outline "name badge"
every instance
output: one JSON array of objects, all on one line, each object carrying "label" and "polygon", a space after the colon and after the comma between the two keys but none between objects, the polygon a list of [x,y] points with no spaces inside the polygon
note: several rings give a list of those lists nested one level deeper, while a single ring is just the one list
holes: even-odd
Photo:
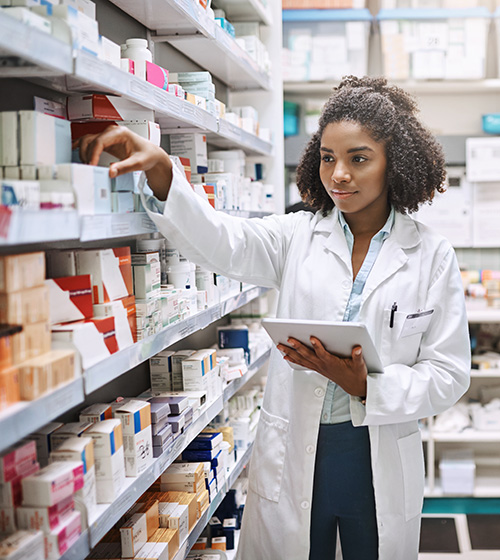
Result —
[{"label": "name badge", "polygon": [[404,322],[400,337],[401,338],[407,337],[416,334],[422,333],[426,331],[430,323],[434,309],[425,311],[419,312],[407,315]]}]

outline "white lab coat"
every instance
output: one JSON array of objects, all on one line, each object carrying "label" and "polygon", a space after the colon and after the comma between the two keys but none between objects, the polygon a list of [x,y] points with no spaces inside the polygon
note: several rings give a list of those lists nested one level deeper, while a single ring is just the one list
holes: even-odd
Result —
[{"label": "white lab coat", "polygon": [[[470,349],[462,285],[453,249],[447,241],[410,217],[397,213],[393,229],[383,246],[365,285],[359,320],[366,324],[382,359],[385,373],[368,377],[366,406],[357,398],[351,397],[352,424],[369,426],[373,477],[379,536],[379,560],[416,560],[424,485],[423,450],[417,420],[440,413],[455,403],[469,387]],[[159,229],[189,259],[209,269],[253,284],[279,289],[278,317],[341,321],[353,285],[350,253],[335,209],[327,216],[302,212],[294,214],[247,220],[216,212],[192,190],[176,168],[164,215],[149,213]],[[315,371],[293,371],[275,348],[270,359],[268,378],[251,464],[249,488],[238,555],[239,560],[308,560],[311,506],[316,444],[327,379]],[[398,338],[407,313],[434,309],[430,324],[425,332]],[[395,301],[398,307],[393,328],[389,328],[390,310]]]}]

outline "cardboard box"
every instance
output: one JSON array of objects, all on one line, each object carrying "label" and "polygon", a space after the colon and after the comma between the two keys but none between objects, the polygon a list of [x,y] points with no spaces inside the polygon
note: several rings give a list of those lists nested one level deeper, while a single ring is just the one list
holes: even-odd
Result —
[{"label": "cardboard box", "polygon": [[44,535],[46,560],[58,560],[78,539],[81,533],[81,516],[79,511],[72,511],[63,516],[58,525]]},{"label": "cardboard box", "polygon": [[36,445],[34,441],[22,441],[18,443],[2,452],[0,456],[0,482],[9,482],[20,476],[23,476],[33,468],[37,461],[36,450]]},{"label": "cardboard box", "polygon": [[100,94],[86,94],[81,96],[68,97],[67,104],[68,119],[71,121],[84,120],[127,121],[154,121],[154,112],[122,97]]},{"label": "cardboard box", "polygon": [[198,351],[194,354],[186,358],[182,362],[182,371],[184,383],[189,378],[193,378],[203,376],[213,369],[216,365],[216,353],[215,349],[204,349]]},{"label": "cardboard box", "polygon": [[46,252],[47,272],[47,278],[55,278],[72,276],[76,276],[77,274],[75,255],[75,251],[71,250],[64,251],[60,250]]},{"label": "cardboard box", "polygon": [[17,525],[20,529],[31,530],[41,530],[46,533],[50,531],[60,524],[62,517],[74,510],[74,500],[72,495],[51,507],[33,507],[25,506],[16,508]]},{"label": "cardboard box", "polygon": [[75,372],[75,353],[71,350],[55,350],[37,357],[20,364],[19,369],[21,397],[24,400],[32,400],[39,397],[49,390],[54,388],[74,378]]},{"label": "cardboard box", "polygon": [[11,366],[0,371],[0,411],[7,408],[20,400],[20,392],[19,371],[16,366]]},{"label": "cardboard box", "polygon": [[79,437],[71,437],[65,440],[56,450],[51,453],[50,458],[50,462],[77,461],[81,461],[83,464],[83,470],[84,474],[93,467],[95,462],[94,455],[94,442],[92,438],[87,436],[83,436]]},{"label": "cardboard box", "polygon": [[121,52],[120,45],[117,44],[103,36],[100,36],[100,46],[101,44],[100,58],[106,62],[118,68],[121,68]]},{"label": "cardboard box", "polygon": [[19,111],[20,145],[20,165],[33,165],[38,166],[65,163],[71,163],[71,130],[69,122],[49,115],[34,111]]},{"label": "cardboard box", "polygon": [[174,529],[158,529],[153,535],[150,540],[151,542],[162,543],[168,543],[169,560],[173,559],[179,548],[179,531]]},{"label": "cardboard box", "polygon": [[43,533],[40,531],[18,531],[13,534],[4,537],[0,542],[0,557],[5,560],[45,560],[44,551],[44,546]]},{"label": "cardboard box", "polygon": [[85,434],[88,429],[92,427],[92,424],[87,422],[71,422],[73,423],[62,424],[60,428],[57,429],[50,434],[50,443],[51,451],[57,450],[64,442],[70,438],[76,437],[80,437]]},{"label": "cardboard box", "polygon": [[113,316],[115,320],[115,327],[117,343],[120,350],[129,346],[136,342],[137,338],[136,305],[134,296],[128,296],[124,298],[104,304],[98,304],[93,306],[94,312],[94,317],[102,317]]},{"label": "cardboard box", "polygon": [[201,133],[187,133],[185,134],[176,134],[171,136],[171,148],[170,150],[172,154],[180,157],[189,158],[193,172],[200,173],[206,173],[208,169],[207,147],[206,136]]},{"label": "cardboard box", "polygon": [[115,411],[115,417],[121,419],[123,430],[125,465],[126,476],[137,476],[143,472],[148,467],[152,460],[151,408],[149,402],[131,400],[122,407]]},{"label": "cardboard box", "polygon": [[36,473],[23,479],[22,481],[23,499],[23,505],[47,507],[52,506],[72,495],[83,487],[83,466],[82,462],[60,462],[50,464]]},{"label": "cardboard box", "polygon": [[93,313],[92,302],[92,292],[91,279],[90,275],[83,275],[81,276],[73,276],[54,279],[49,279],[44,282],[49,286],[50,296],[50,320],[51,324],[61,323],[82,320],[91,318]]},{"label": "cardboard box", "polygon": [[45,277],[45,252],[36,252],[34,253],[27,253],[16,255],[8,255],[0,256],[0,293],[16,292],[32,288],[43,285]]},{"label": "cardboard box", "polygon": [[139,299],[149,299],[157,296],[160,294],[161,280],[161,267],[160,262],[150,262],[146,264],[133,264],[134,292],[135,296]]},{"label": "cardboard box", "polygon": [[125,483],[125,470],[122,425],[120,420],[114,419],[93,424],[86,435],[88,435],[94,439],[95,447],[96,489],[97,503],[112,503],[120,493]]},{"label": "cardboard box", "polygon": [[152,537],[159,528],[159,523],[158,502],[156,501],[150,505],[142,504],[141,512],[134,513],[124,524],[120,529],[122,552],[122,558],[134,558],[144,544],[147,542],[148,538]]},{"label": "cardboard box", "polygon": [[113,415],[112,414],[111,405],[102,403],[96,403],[87,407],[80,412],[79,418],[80,422],[85,422],[96,423],[108,419],[112,419]]},{"label": "cardboard box", "polygon": [[0,322],[11,324],[28,324],[48,321],[50,316],[49,295],[48,287],[44,286],[7,294],[0,294]]},{"label": "cardboard box", "polygon": [[36,452],[38,460],[42,466],[46,466],[48,463],[50,453],[52,449],[50,438],[53,433],[58,429],[64,426],[64,424],[57,422],[51,422],[40,428],[37,431],[30,434],[29,439],[34,440],[36,444]]},{"label": "cardboard box", "polygon": [[21,475],[20,475],[8,482],[0,482],[0,507],[7,508],[16,508],[20,506],[22,502],[22,488],[21,483],[22,479],[35,473],[40,469],[39,463],[35,462],[28,466],[26,471]]},{"label": "cardboard box", "polygon": [[162,494],[166,499],[168,501],[178,503],[182,505],[188,506],[189,531],[191,531],[196,523],[198,518],[198,508],[196,498],[196,494],[185,492],[169,491]]},{"label": "cardboard box", "polygon": [[49,323],[44,321],[39,323],[25,324],[22,331],[12,336],[12,359],[14,364],[18,364],[39,356],[46,353],[50,352],[51,348],[51,332]]},{"label": "cardboard box", "polygon": [[93,304],[99,304],[117,300],[133,294],[133,287],[131,257],[129,247],[122,247],[121,248],[94,250],[78,251],[75,255],[78,274],[89,274],[92,276],[93,289]]},{"label": "cardboard box", "polygon": [[18,115],[16,111],[4,111],[0,113],[0,166],[19,166],[19,147],[18,142],[12,140],[18,138]]}]

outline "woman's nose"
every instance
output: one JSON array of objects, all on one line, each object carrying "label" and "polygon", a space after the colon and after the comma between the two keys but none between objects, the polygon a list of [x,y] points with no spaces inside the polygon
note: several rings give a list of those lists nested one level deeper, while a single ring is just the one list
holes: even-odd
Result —
[{"label": "woman's nose", "polygon": [[332,176],[332,180],[337,183],[349,182],[351,178],[349,171],[346,166],[342,165],[341,163],[337,162],[333,171]]}]

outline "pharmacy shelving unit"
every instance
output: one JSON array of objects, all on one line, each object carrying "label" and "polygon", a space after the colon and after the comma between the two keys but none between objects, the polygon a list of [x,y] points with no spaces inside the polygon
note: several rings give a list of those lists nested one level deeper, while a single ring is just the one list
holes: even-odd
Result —
[{"label": "pharmacy shelving unit", "polygon": [[[69,383],[34,401],[22,401],[0,412],[0,431],[1,435],[0,452],[42,426],[84,402],[86,396],[114,380],[131,369],[148,360],[159,352],[186,337],[197,332],[265,293],[267,289],[252,287],[236,295],[227,298],[220,303],[185,320],[172,324],[158,333],[116,353],[86,370]],[[233,382],[225,389],[224,396],[226,401],[251,378],[255,371],[264,365],[268,356],[267,352],[249,368],[249,373]]]},{"label": "pharmacy shelving unit", "polygon": [[[152,463],[140,476],[127,478],[125,488],[117,499],[111,504],[99,504],[96,511],[89,521],[89,529],[82,534],[78,542],[62,557],[66,560],[84,560],[91,550],[137,500],[174,461],[197,435],[202,430],[222,411],[224,405],[233,395],[241,385],[237,385],[235,389],[231,388],[234,381],[226,387],[223,394],[211,403],[204,405],[200,414],[186,430],[177,438],[169,449],[156,459]],[[229,476],[224,488],[220,490],[217,496],[211,503],[209,510],[198,521],[196,526],[185,543],[181,543],[179,552],[174,558],[183,559],[203,529],[225,494],[231,487],[239,474],[250,458],[250,450],[246,450]],[[246,383],[251,379],[267,361],[271,350],[267,350],[250,365],[247,373],[237,382]]]},{"label": "pharmacy shelving unit", "polygon": [[[452,495],[443,493],[437,468],[440,452],[444,449],[473,449],[476,466],[475,484],[473,494],[466,497],[479,498],[500,498],[500,430],[479,430],[472,428],[467,428],[461,431],[437,431],[434,427],[434,418],[429,418],[427,429],[421,433],[426,446],[426,464],[427,476],[425,494],[426,498],[465,497],[461,495]],[[468,302],[467,315],[470,324],[495,323],[500,322],[500,310],[488,307],[476,301]],[[500,369],[486,369],[482,370],[472,369],[471,374],[471,386],[469,393],[482,384],[500,383]]]}]

